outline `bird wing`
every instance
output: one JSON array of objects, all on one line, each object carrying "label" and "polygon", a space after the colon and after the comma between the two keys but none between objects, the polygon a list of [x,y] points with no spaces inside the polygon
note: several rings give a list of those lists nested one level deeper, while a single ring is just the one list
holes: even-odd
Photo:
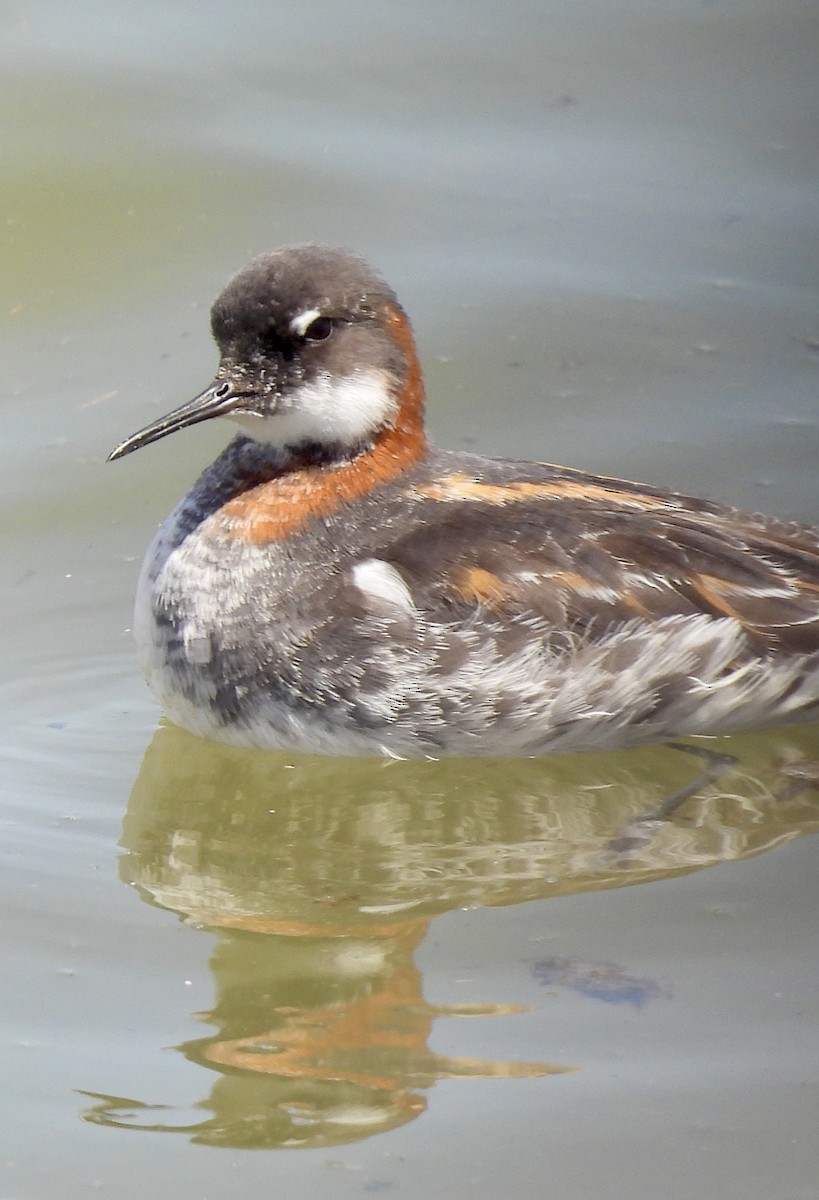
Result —
[{"label": "bird wing", "polygon": [[755,644],[792,652],[819,651],[819,533],[807,527],[746,514],[711,503],[645,486],[544,465],[539,472],[527,463],[509,477],[513,464],[497,464],[498,474],[458,471],[413,485],[410,494],[417,505],[409,532],[397,535],[384,556],[406,581],[416,606],[441,618],[462,619],[477,612],[541,618],[552,629],[593,638],[625,620],[655,621],[674,615],[704,614],[737,619]]}]

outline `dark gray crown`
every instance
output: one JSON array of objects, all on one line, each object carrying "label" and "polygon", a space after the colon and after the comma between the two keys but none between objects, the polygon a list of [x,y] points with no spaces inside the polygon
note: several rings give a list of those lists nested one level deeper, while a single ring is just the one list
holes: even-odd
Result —
[{"label": "dark gray crown", "polygon": [[243,347],[252,344],[274,326],[284,332],[295,315],[313,308],[327,316],[354,320],[374,313],[386,303],[397,304],[394,292],[364,260],[342,249],[315,243],[284,247],[255,258],[233,276],[213,305],[211,319],[213,334],[222,351],[229,349],[241,356]]}]

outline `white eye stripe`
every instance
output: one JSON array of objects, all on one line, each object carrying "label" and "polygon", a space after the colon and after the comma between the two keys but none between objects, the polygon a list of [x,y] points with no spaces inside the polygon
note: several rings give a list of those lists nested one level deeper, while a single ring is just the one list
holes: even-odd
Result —
[{"label": "white eye stripe", "polygon": [[290,320],[289,327],[292,333],[299,337],[303,337],[311,324],[323,314],[319,309],[313,308],[297,314]]}]

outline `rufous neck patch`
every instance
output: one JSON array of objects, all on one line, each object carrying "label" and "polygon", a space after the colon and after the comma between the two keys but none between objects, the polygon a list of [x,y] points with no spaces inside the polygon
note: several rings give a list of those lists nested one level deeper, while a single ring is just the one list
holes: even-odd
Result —
[{"label": "rufous neck patch", "polygon": [[349,461],[303,465],[295,462],[292,469],[285,468],[276,478],[250,487],[223,506],[217,519],[231,536],[257,545],[280,540],[302,529],[311,519],[326,516],[359,497],[373,491],[408,469],[422,458],[427,448],[423,421],[424,391],[422,375],[409,322],[399,307],[390,305],[380,315],[386,329],[400,350],[406,365],[406,375],[400,394],[395,422],[378,433],[372,447]]}]

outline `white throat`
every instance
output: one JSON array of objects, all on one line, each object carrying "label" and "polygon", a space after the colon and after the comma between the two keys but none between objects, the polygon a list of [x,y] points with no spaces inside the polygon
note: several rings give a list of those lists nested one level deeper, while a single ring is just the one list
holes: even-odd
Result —
[{"label": "white throat", "polygon": [[277,411],[268,416],[246,413],[234,413],[230,417],[254,438],[279,448],[292,447],[308,442],[330,445],[355,445],[372,437],[395,418],[398,406],[397,401],[389,386],[389,377],[384,371],[360,371],[338,379],[325,371],[313,381],[302,385],[281,401]]}]

